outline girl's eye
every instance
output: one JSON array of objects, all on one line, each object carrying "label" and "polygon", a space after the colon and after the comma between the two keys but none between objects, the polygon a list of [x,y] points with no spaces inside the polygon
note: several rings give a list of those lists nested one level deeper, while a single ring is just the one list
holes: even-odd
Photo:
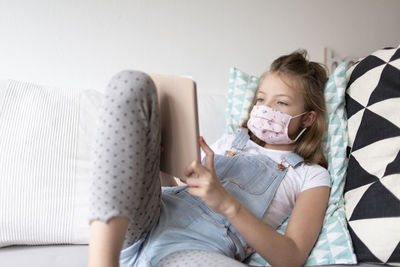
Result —
[{"label": "girl's eye", "polygon": [[262,102],[264,100],[261,98],[257,98],[256,102]]},{"label": "girl's eye", "polygon": [[287,106],[288,104],[284,102],[280,101],[276,102],[279,104],[277,105],[283,105]]}]

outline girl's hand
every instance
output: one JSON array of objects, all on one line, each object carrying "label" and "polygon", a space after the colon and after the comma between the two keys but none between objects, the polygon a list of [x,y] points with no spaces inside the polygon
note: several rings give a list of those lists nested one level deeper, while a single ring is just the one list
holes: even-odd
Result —
[{"label": "girl's hand", "polygon": [[240,203],[233,197],[229,194],[221,184],[216,174],[214,166],[214,153],[211,148],[207,145],[202,137],[200,137],[200,145],[206,155],[205,158],[205,165],[203,165],[197,161],[193,161],[190,165],[186,167],[184,174],[188,177],[186,182],[189,187],[188,191],[191,195],[199,197],[215,212],[222,214],[228,218],[236,215],[240,208]]}]

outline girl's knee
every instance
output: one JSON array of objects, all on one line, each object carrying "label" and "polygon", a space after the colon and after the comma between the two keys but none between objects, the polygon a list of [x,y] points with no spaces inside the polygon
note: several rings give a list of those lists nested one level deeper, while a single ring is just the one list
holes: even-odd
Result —
[{"label": "girl's knee", "polygon": [[156,88],[154,82],[148,74],[144,72],[133,70],[123,70],[113,75],[108,85],[107,91],[109,96],[115,96],[119,99],[125,101],[134,100],[138,101],[148,99],[146,100],[153,99],[156,95]]}]

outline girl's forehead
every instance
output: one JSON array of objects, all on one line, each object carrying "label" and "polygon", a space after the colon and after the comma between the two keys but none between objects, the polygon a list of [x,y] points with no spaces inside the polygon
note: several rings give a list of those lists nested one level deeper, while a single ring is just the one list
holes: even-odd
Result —
[{"label": "girl's forehead", "polygon": [[297,84],[288,76],[283,74],[273,73],[269,72],[271,73],[266,74],[262,80],[260,86],[258,90],[258,93],[263,94],[286,94],[290,96],[297,97],[301,94],[301,90],[297,89],[295,85]]}]

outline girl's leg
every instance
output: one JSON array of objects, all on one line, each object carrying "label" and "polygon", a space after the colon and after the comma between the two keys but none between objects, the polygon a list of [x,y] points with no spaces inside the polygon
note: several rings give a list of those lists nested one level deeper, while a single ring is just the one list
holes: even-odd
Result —
[{"label": "girl's leg", "polygon": [[246,265],[236,260],[217,252],[200,251],[194,250],[187,250],[172,254],[166,257],[160,261],[157,265],[157,267],[182,266],[196,266],[219,267],[246,267]]},{"label": "girl's leg", "polygon": [[123,71],[113,76],[107,87],[100,112],[95,140],[93,144],[93,155],[90,214],[89,266],[117,266],[121,249],[128,247],[143,236],[151,228],[158,218],[161,192],[159,175],[160,169],[160,153],[161,135],[157,96],[155,85],[147,74],[135,71]]}]

